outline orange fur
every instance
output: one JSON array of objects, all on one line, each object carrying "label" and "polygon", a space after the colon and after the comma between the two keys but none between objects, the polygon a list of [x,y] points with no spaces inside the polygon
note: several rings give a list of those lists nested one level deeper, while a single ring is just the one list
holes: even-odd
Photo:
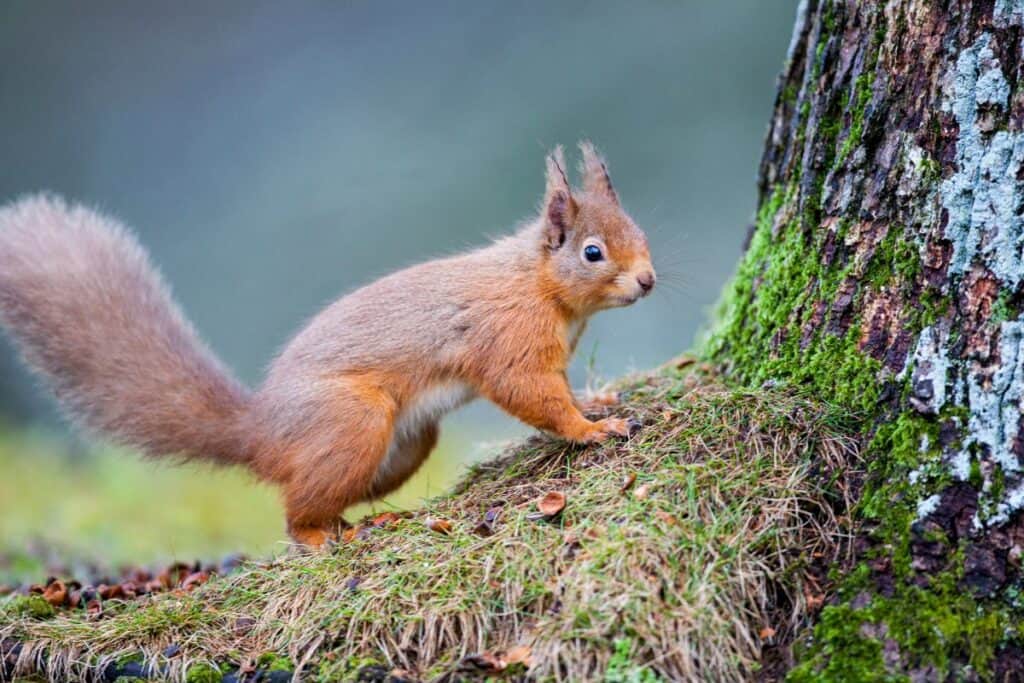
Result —
[{"label": "orange fur", "polygon": [[437,443],[441,416],[476,396],[483,396],[526,423],[572,441],[590,443],[628,434],[630,423],[617,417],[593,421],[582,415],[565,372],[588,317],[601,309],[632,304],[655,285],[646,237],[622,209],[604,163],[589,143],[582,143],[583,190],[570,187],[560,148],[548,157],[545,199],[538,217],[514,234],[479,250],[414,266],[376,281],[336,301],[313,319],[276,358],[262,387],[251,393],[233,381],[199,342],[129,233],[110,220],[51,199],[29,199],[0,211],[0,317],[32,365],[54,385],[64,406],[83,423],[154,455],[181,454],[224,464],[244,464],[264,479],[282,487],[289,533],[299,543],[318,547],[334,538],[345,507],[392,492],[416,471]]}]

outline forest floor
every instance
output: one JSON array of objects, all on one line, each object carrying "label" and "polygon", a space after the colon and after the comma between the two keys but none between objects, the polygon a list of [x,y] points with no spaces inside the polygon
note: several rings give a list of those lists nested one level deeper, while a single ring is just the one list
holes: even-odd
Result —
[{"label": "forest floor", "polygon": [[770,679],[786,663],[788,648],[828,595],[826,569],[848,551],[848,483],[856,478],[857,456],[849,418],[829,407],[782,390],[753,391],[730,388],[700,365],[684,359],[619,385],[623,402],[611,412],[637,417],[645,427],[631,439],[582,448],[544,436],[531,437],[495,460],[475,467],[454,490],[409,513],[384,512],[351,528],[336,549],[223,566],[185,566],[121,577],[123,585],[81,586],[65,576],[0,598],[0,678],[27,676],[63,680],[152,678],[189,681],[254,680],[460,680],[490,677],[618,681]]}]

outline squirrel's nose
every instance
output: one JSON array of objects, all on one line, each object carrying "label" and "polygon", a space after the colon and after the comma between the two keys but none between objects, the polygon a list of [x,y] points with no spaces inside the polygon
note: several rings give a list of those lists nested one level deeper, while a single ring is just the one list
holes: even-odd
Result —
[{"label": "squirrel's nose", "polygon": [[645,271],[637,276],[637,281],[643,291],[644,295],[648,294],[654,286],[655,282],[655,274],[651,271]]}]

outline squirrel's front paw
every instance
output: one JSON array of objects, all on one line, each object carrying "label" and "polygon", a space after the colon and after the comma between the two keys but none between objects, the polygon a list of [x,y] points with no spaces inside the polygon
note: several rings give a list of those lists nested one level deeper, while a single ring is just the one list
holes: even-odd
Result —
[{"label": "squirrel's front paw", "polygon": [[611,436],[624,437],[628,437],[635,433],[639,430],[640,426],[639,422],[633,419],[611,418],[605,418],[594,423],[595,429],[588,433],[583,440],[584,443],[601,443]]}]

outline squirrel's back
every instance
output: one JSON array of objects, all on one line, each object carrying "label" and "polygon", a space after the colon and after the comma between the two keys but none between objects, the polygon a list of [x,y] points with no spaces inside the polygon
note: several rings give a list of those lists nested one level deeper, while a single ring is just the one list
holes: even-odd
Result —
[{"label": "squirrel's back", "polygon": [[229,375],[201,341],[181,313],[148,256],[128,230],[117,222],[79,205],[71,206],[53,196],[38,195],[24,198],[0,209],[0,320],[30,366],[49,383],[67,414],[84,426],[155,455],[170,454],[207,458],[227,463],[248,460],[240,420],[249,403],[248,392]]}]

